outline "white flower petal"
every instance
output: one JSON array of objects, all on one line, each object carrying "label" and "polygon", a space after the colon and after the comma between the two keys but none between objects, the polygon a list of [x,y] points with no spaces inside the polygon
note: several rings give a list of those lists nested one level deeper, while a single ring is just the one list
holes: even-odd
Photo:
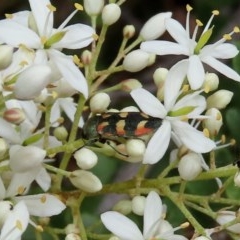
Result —
[{"label": "white flower petal", "polygon": [[52,3],[48,0],[40,0],[42,1],[36,0],[29,0],[29,3],[31,7],[31,10],[33,14],[38,30],[40,36],[45,36],[49,37],[53,28],[53,13],[47,6],[51,4]]},{"label": "white flower petal", "polygon": [[48,194],[38,194],[36,195],[31,195],[20,197],[18,197],[14,198],[18,201],[19,201],[23,200],[25,203],[27,207],[30,214],[31,215],[41,217],[48,217],[59,214],[66,208],[62,201],[61,201],[56,197],[52,195]]},{"label": "white flower petal", "polygon": [[21,143],[21,139],[18,134],[17,132],[11,124],[4,120],[5,119],[0,118],[0,136],[6,139],[6,140],[11,142],[12,143],[17,144]]},{"label": "white flower petal", "polygon": [[181,54],[187,55],[188,53],[188,48],[185,47],[176,43],[167,41],[163,41],[153,40],[154,41],[149,41],[143,42],[140,46],[141,50],[159,55],[165,55],[170,54],[179,55],[183,55]]},{"label": "white flower petal", "polygon": [[172,124],[172,128],[175,133],[186,147],[187,147],[191,150],[197,153],[206,153],[210,151],[214,148],[216,147],[215,143],[210,139],[204,136],[203,132],[197,130],[193,127],[187,123],[182,121],[173,121]]},{"label": "white flower petal", "polygon": [[157,162],[162,158],[166,151],[170,141],[171,131],[171,126],[169,122],[164,120],[162,125],[154,134],[150,140],[148,144],[144,155],[143,162],[145,164],[153,164]]},{"label": "white flower petal", "polygon": [[228,43],[222,43],[224,44],[217,45],[213,44],[209,45],[206,45],[200,52],[200,56],[204,56],[209,55],[215,58],[223,59],[227,59],[235,57],[239,52],[236,46],[232,44]]},{"label": "white flower petal", "polygon": [[42,167],[38,173],[35,179],[39,186],[45,191],[46,191],[50,188],[51,184],[51,178],[49,174],[48,173],[45,168]]},{"label": "white flower petal", "polygon": [[205,72],[201,61],[198,55],[193,55],[189,57],[189,65],[187,75],[189,83],[191,87],[191,89],[195,90],[201,87],[204,81],[205,77]]},{"label": "white flower petal", "polygon": [[6,190],[2,180],[0,176],[0,198],[1,200],[5,198]]},{"label": "white flower petal", "polygon": [[144,210],[144,227],[143,234],[145,239],[151,239],[149,238],[153,237],[153,233],[155,233],[157,229],[159,224],[156,224],[157,222],[160,223],[160,221],[162,213],[162,203],[161,199],[157,193],[153,191],[151,191],[148,195],[146,199],[146,202]]},{"label": "white flower petal", "polygon": [[165,81],[164,94],[164,105],[167,111],[171,110],[175,103],[177,98],[178,98],[180,89],[181,89],[182,85],[187,73],[189,63],[188,60],[182,60],[173,66],[169,71],[167,75],[167,77]]},{"label": "white flower petal", "polygon": [[203,58],[202,61],[218,71],[229,78],[230,78],[236,81],[240,81],[240,75],[235,71],[223,63],[214,58],[210,56],[207,56]]},{"label": "white flower petal", "polygon": [[110,211],[102,214],[101,215],[101,219],[106,228],[111,232],[122,240],[144,240],[142,234],[136,224],[128,218],[118,212]]},{"label": "white flower petal", "polygon": [[174,106],[172,110],[173,111],[174,111],[178,109],[190,106],[195,107],[187,116],[189,117],[187,118],[192,118],[199,117],[199,113],[200,115],[206,108],[206,101],[205,97],[204,97],[198,94],[202,91],[197,91],[191,94],[188,94],[181,98]]},{"label": "white flower petal", "polygon": [[166,115],[167,114],[165,109],[163,105],[161,103],[156,97],[146,90],[142,88],[140,88],[132,90],[130,94],[141,110],[145,113],[153,117],[164,118]]},{"label": "white flower petal", "polygon": [[87,100],[88,96],[88,88],[87,81],[80,70],[77,67],[74,63],[72,58],[73,57],[67,56],[57,51],[52,49],[52,50],[48,52],[50,56],[51,59],[57,67],[59,71],[60,71],[62,75],[68,82],[72,87],[82,93]]},{"label": "white flower petal", "polygon": [[67,31],[66,32],[63,38],[58,42],[52,45],[52,48],[60,48],[75,49],[79,49],[88,46],[93,40],[93,36],[95,32],[93,28],[83,24],[73,24],[75,25],[71,25],[63,29],[63,31]]},{"label": "white flower petal", "polygon": [[[26,229],[28,225],[29,219],[29,214],[26,206],[24,202],[19,202],[19,203],[15,205],[13,210],[9,215],[1,230],[0,239],[9,240],[21,239],[21,236]],[[20,225],[21,227],[18,226]]]},{"label": "white flower petal", "polygon": [[41,45],[39,36],[33,31],[29,28],[25,27],[18,23],[10,19],[0,20],[0,38],[3,42],[7,44],[15,47],[19,47],[20,44],[23,44],[30,48],[39,48]]},{"label": "white flower petal", "polygon": [[7,189],[6,193],[6,197],[13,197],[23,192],[20,191],[24,191],[29,188],[30,185],[34,180],[39,171],[38,167],[30,172],[20,173],[16,173],[12,175],[11,181]]},{"label": "white flower petal", "polygon": [[165,22],[166,28],[169,33],[174,39],[177,42],[186,47],[189,45],[189,37],[186,31],[181,24],[177,21],[171,18],[169,18],[165,20]]},{"label": "white flower petal", "polygon": [[[54,124],[53,126],[55,126],[55,124],[59,118],[60,118],[61,114],[60,107],[58,99],[54,102],[54,103],[51,109],[50,120],[51,124],[55,123]],[[57,126],[58,124],[58,123],[56,124]]]}]

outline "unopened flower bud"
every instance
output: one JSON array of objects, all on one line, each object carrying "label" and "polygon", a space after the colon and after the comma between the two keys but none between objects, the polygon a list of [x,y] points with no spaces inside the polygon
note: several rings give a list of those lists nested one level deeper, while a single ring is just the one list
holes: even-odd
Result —
[{"label": "unopened flower bud", "polygon": [[104,0],[84,0],[84,8],[88,15],[91,16],[96,16],[100,13],[102,9],[104,4]]},{"label": "unopened flower bud", "polygon": [[90,106],[91,112],[96,113],[101,113],[106,111],[110,103],[110,98],[108,94],[104,93],[98,93],[94,95],[90,100]]},{"label": "unopened flower bud", "polygon": [[[43,161],[46,155],[46,151],[38,147],[34,146],[25,146],[15,145],[10,148],[9,154],[10,156],[10,166],[13,171],[18,172],[26,172],[26,171],[34,169],[36,167],[40,166],[40,165]],[[18,160],[21,159],[21,161]]]},{"label": "unopened flower bud", "polygon": [[62,141],[66,140],[68,136],[68,132],[66,128],[63,126],[58,126],[60,127],[56,127],[54,130],[54,136],[58,139],[56,140]]},{"label": "unopened flower bud", "polygon": [[231,100],[233,96],[233,92],[226,90],[219,90],[207,98],[207,109],[214,108],[220,109],[224,109],[229,103]]},{"label": "unopened flower bud", "polygon": [[82,63],[85,65],[89,65],[91,63],[92,57],[92,52],[91,52],[88,50],[84,50],[81,56]]},{"label": "unopened flower bud", "polygon": [[127,106],[129,107],[122,108],[121,111],[122,112],[139,112],[139,109],[135,106]]},{"label": "unopened flower bud", "polygon": [[190,152],[182,157],[180,160],[178,167],[179,174],[181,178],[187,181],[189,181],[195,179],[199,174],[202,171],[201,162],[199,155],[193,152]]},{"label": "unopened flower bud", "polygon": [[97,164],[98,158],[96,154],[91,150],[86,148],[81,148],[81,149],[77,151],[74,153],[74,157],[76,160],[77,165],[82,169],[85,170],[91,169],[93,167]]},{"label": "unopened flower bud", "polygon": [[163,87],[168,73],[168,69],[166,68],[157,68],[154,73],[153,75],[153,79],[155,84],[158,88],[162,88]]},{"label": "unopened flower bud", "polygon": [[126,141],[126,150],[129,156],[136,157],[144,156],[143,155],[144,153],[146,148],[145,143],[140,139],[130,139]]},{"label": "unopened flower bud", "polygon": [[240,187],[240,172],[239,171],[235,174],[234,179],[235,186]]},{"label": "unopened flower bud", "polygon": [[10,108],[12,109],[7,109],[3,114],[3,118],[7,121],[14,124],[19,124],[25,120],[25,115],[23,111],[21,109],[17,108]]},{"label": "unopened flower bud", "polygon": [[[236,217],[236,213],[232,211],[219,211],[217,214],[217,216],[216,221],[221,225],[225,224],[235,219]],[[228,230],[234,233],[239,234],[240,234],[240,223],[236,223],[238,224],[235,224],[229,227],[227,227],[227,231]]]},{"label": "unopened flower bud", "polygon": [[13,47],[12,47],[8,45],[0,45],[0,70],[2,70],[6,68],[10,65],[12,61],[13,51]]},{"label": "unopened flower bud", "polygon": [[216,108],[211,108],[207,110],[205,114],[207,116],[209,116],[209,118],[203,120],[203,124],[205,128],[207,128],[210,134],[210,136],[216,136],[218,133],[223,123],[222,119],[222,115],[220,111]]},{"label": "unopened flower bud", "polygon": [[78,234],[72,233],[70,233],[66,235],[65,240],[81,240],[81,238]]},{"label": "unopened flower bud", "polygon": [[173,149],[170,153],[169,161],[170,163],[175,162],[178,158],[179,149],[177,148],[178,149]]},{"label": "unopened flower bud", "polygon": [[3,157],[6,152],[8,148],[8,145],[6,141],[2,138],[0,138],[0,157],[1,159],[2,155]]},{"label": "unopened flower bud", "polygon": [[213,91],[217,89],[219,84],[219,78],[217,74],[213,73],[206,73],[205,76],[204,86],[203,87],[207,89],[209,91]]},{"label": "unopened flower bud", "polygon": [[20,73],[18,78],[14,87],[14,92],[15,96],[17,99],[26,100],[31,100],[38,96],[45,87],[50,83],[51,79],[51,68],[45,65],[39,65],[41,64],[33,66],[32,66],[28,68],[21,73]]},{"label": "unopened flower bud", "polygon": [[123,29],[123,34],[124,38],[125,38],[129,39],[133,37],[135,33],[135,27],[132,25],[126,25]]},{"label": "unopened flower bud", "polygon": [[166,29],[165,24],[165,19],[169,18],[173,15],[172,14],[171,12],[167,12],[163,13],[160,13],[150,18],[143,26],[140,32],[140,36],[146,41],[147,40],[153,40],[158,38],[164,33]]},{"label": "unopened flower bud", "polygon": [[98,177],[92,173],[88,171],[82,170],[77,170],[73,171],[69,179],[74,186],[86,192],[92,193],[95,192],[100,191],[102,188],[102,184]]},{"label": "unopened flower bud", "polygon": [[132,201],[128,200],[122,200],[118,202],[116,202],[118,203],[114,205],[113,210],[114,211],[116,211],[123,214],[123,215],[127,215],[127,214],[131,213],[132,209]]},{"label": "unopened flower bud", "polygon": [[142,86],[142,84],[136,79],[128,79],[121,82],[121,89],[124,91],[129,92],[133,90],[134,89],[141,88]]},{"label": "unopened flower bud", "polygon": [[68,234],[72,233],[79,234],[80,233],[79,229],[75,224],[71,223],[72,224],[68,224],[65,228],[65,233]]},{"label": "unopened flower bud", "polygon": [[1,229],[10,212],[13,210],[13,204],[9,201],[0,201],[0,229]]},{"label": "unopened flower bud", "polygon": [[146,200],[146,197],[142,196],[135,196],[132,200],[132,209],[133,213],[134,213],[140,216],[143,216]]},{"label": "unopened flower bud", "polygon": [[111,25],[115,23],[119,19],[121,14],[121,10],[119,6],[118,5],[114,3],[110,3],[110,4],[105,5],[102,11],[102,18],[103,24],[107,25]]},{"label": "unopened flower bud", "polygon": [[135,50],[127,54],[123,61],[123,66],[126,71],[132,72],[136,72],[140,71],[146,67],[148,66],[150,54],[149,54],[146,52],[139,49],[137,50]]}]

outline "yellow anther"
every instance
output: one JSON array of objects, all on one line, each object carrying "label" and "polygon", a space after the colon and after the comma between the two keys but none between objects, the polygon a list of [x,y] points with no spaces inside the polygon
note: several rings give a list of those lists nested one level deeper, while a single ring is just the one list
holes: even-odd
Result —
[{"label": "yellow anther", "polygon": [[187,3],[186,8],[187,12],[190,12],[193,8],[188,4]]},{"label": "yellow anther", "polygon": [[190,119],[185,115],[184,115],[180,117],[181,121],[188,121]]},{"label": "yellow anther", "polygon": [[189,91],[189,86],[190,85],[187,84],[183,85],[182,90],[182,91],[186,93],[187,92]]},{"label": "yellow anther", "polygon": [[240,31],[239,27],[235,26],[233,30],[235,34],[236,33],[239,33]]},{"label": "yellow anther", "polygon": [[232,146],[236,144],[236,140],[235,139],[231,139],[230,142],[230,143]]},{"label": "yellow anther", "polygon": [[204,87],[204,91],[205,93],[209,93],[210,89],[210,87],[207,83]]},{"label": "yellow anther", "polygon": [[41,225],[37,225],[36,228],[37,231],[42,232],[43,232],[43,227]]},{"label": "yellow anther", "polygon": [[18,195],[22,195],[24,193],[25,189],[25,187],[23,186],[19,186],[17,190]]},{"label": "yellow anther", "polygon": [[98,35],[94,33],[92,36],[95,41],[97,41],[99,37]]},{"label": "yellow anther", "polygon": [[13,18],[13,14],[5,14],[5,17],[8,19],[12,19]]},{"label": "yellow anther", "polygon": [[58,93],[56,91],[52,91],[51,95],[53,99],[56,99],[58,97]]},{"label": "yellow anther", "polygon": [[226,142],[226,136],[223,134],[221,137],[221,142],[224,143]]},{"label": "yellow anther", "polygon": [[81,4],[77,3],[74,4],[74,5],[77,10],[82,11],[83,11],[83,6]]},{"label": "yellow anther", "polygon": [[18,228],[21,232],[23,229],[23,228],[22,224],[20,220],[16,220],[16,225],[15,223],[16,228]]},{"label": "yellow anther", "polygon": [[29,65],[28,64],[28,62],[26,61],[21,61],[19,65],[22,67]]},{"label": "yellow anther", "polygon": [[209,130],[206,128],[204,128],[203,131],[204,136],[209,138],[210,136]]},{"label": "yellow anther", "polygon": [[230,34],[224,34],[223,37],[225,40],[231,40],[232,38]]},{"label": "yellow anther", "polygon": [[42,203],[45,203],[47,199],[46,196],[47,195],[43,195],[40,199],[41,204]]},{"label": "yellow anther", "polygon": [[188,223],[190,222],[186,222],[180,225],[181,228],[185,228],[189,227],[190,224]]},{"label": "yellow anther", "polygon": [[212,13],[214,15],[219,15],[221,13],[217,10],[213,10]]},{"label": "yellow anther", "polygon": [[83,65],[80,59],[77,55],[74,55],[73,58],[73,62],[79,67],[83,67]]},{"label": "yellow anther", "polygon": [[48,4],[47,7],[51,12],[55,12],[56,11],[56,7],[51,4]]},{"label": "yellow anther", "polygon": [[44,36],[41,37],[41,42],[43,45],[47,42],[47,38]]},{"label": "yellow anther", "polygon": [[196,23],[199,27],[203,26],[203,23],[198,19],[196,19]]},{"label": "yellow anther", "polygon": [[222,119],[222,117],[221,113],[217,113],[216,120],[218,120],[218,121]]}]

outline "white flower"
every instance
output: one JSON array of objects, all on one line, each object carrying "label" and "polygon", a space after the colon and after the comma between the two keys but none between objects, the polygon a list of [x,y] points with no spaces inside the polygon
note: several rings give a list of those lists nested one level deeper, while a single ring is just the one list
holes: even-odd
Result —
[{"label": "white flower", "polygon": [[[171,240],[175,239],[182,240],[186,240],[186,238],[182,236],[173,234],[175,229],[173,229],[168,222],[168,229],[166,230],[165,226],[167,221],[163,220],[161,217],[163,213],[163,208],[161,199],[157,193],[152,191],[149,194],[146,199],[146,202],[144,210],[143,223],[143,234],[140,230],[136,224],[131,220],[125,216],[115,211],[111,211],[101,214],[101,219],[106,228],[115,235],[121,240],[147,240],[156,239]],[[164,226],[163,228],[162,223]]]},{"label": "white flower", "polygon": [[1,230],[0,236],[0,240],[14,240],[21,239],[21,236],[26,229],[28,225],[29,219],[29,214],[27,210],[27,208],[24,202],[22,201],[20,202],[14,206],[13,210],[10,211],[5,221]]},{"label": "white flower", "polygon": [[198,41],[196,39],[198,28],[202,23],[197,19],[197,25],[191,38],[190,35],[190,28],[189,24],[191,7],[187,4],[187,10],[186,29],[178,22],[170,17],[165,20],[165,25],[168,32],[176,41],[176,43],[167,41],[146,41],[141,44],[141,49],[145,51],[159,55],[175,54],[176,55],[185,55],[189,58],[180,61],[175,66],[184,73],[180,79],[180,76],[173,80],[176,82],[183,82],[184,78],[187,76],[190,85],[192,89],[197,89],[201,87],[204,81],[205,73],[203,63],[204,63],[215,69],[224,75],[236,81],[240,81],[240,75],[217,59],[229,59],[235,57],[239,52],[234,44],[225,43],[231,36],[234,32],[240,32],[237,27],[229,34],[224,35],[222,39],[213,44],[206,45],[207,42],[212,33],[212,28],[210,25],[214,15],[218,15],[218,11],[213,11],[213,14],[206,25]]},{"label": "white flower", "polygon": [[51,4],[49,0],[29,0],[31,8],[31,13],[26,11],[11,15],[11,18],[0,21],[0,39],[7,44],[15,47],[19,47],[19,45],[23,45],[41,52],[37,54],[41,56],[41,63],[51,60],[49,61],[56,66],[64,78],[68,81],[71,86],[83,94],[87,99],[88,93],[88,89],[86,80],[73,61],[71,57],[60,52],[62,48],[75,49],[83,48],[88,45],[93,41],[94,29],[84,24],[76,24],[64,27],[76,12],[77,10],[66,19],[57,29],[53,28],[53,13],[55,9]]},{"label": "white flower", "polygon": [[178,86],[172,85],[172,82],[166,82],[165,84],[164,105],[154,96],[149,92],[143,89],[136,89],[131,92],[131,96],[143,112],[153,117],[163,119],[162,124],[152,137],[149,142],[144,155],[143,163],[148,164],[153,164],[161,159],[166,151],[170,141],[171,135],[178,147],[184,144],[187,147],[191,150],[198,153],[203,153],[211,151],[215,146],[215,142],[204,136],[203,132],[197,130],[187,122],[181,119],[201,118],[200,115],[207,105],[204,97],[199,95],[199,92],[189,94],[177,100],[180,93],[177,92]]}]

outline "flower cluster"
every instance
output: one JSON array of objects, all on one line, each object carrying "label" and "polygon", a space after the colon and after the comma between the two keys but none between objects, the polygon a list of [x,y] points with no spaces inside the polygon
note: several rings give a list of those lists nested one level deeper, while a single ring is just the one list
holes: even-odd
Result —
[{"label": "flower cluster", "polygon": [[[235,186],[239,186],[239,170],[234,166],[223,163],[220,168],[216,160],[217,150],[224,149],[236,143],[221,133],[224,125],[224,115],[235,92],[223,88],[220,81],[223,76],[240,83],[240,75],[223,60],[232,59],[240,52],[234,44],[228,42],[239,30],[238,26],[215,43],[209,43],[213,35],[213,18],[220,14],[216,9],[199,35],[199,31],[203,24],[200,20],[196,20],[196,26],[191,34],[191,6],[187,5],[186,28],[172,17],[172,12],[159,13],[149,19],[142,27],[138,33],[133,25],[125,25],[122,31],[123,38],[116,56],[110,64],[104,69],[101,56],[108,32],[121,17],[123,0],[104,2],[104,0],[84,0],[82,5],[74,4],[75,9],[57,28],[54,23],[54,12],[58,9],[48,0],[28,0],[30,10],[9,14],[0,22],[0,240],[17,240],[28,236],[28,228],[35,227],[36,239],[48,236],[58,240],[63,236],[68,240],[106,239],[105,230],[109,230],[114,236],[108,235],[108,239],[132,240],[173,239],[186,240],[182,230],[181,235],[174,232],[185,229],[191,224],[194,233],[191,239],[200,240],[211,239],[211,235],[225,229],[234,236],[239,236],[239,202],[231,197],[229,187],[234,179]],[[111,75],[120,72],[135,73],[157,65],[157,56],[182,55],[184,59],[174,62],[169,69],[157,66],[152,75],[156,94],[147,91],[140,81],[135,78],[124,79],[111,86]],[[103,212],[100,217],[86,216],[86,212],[97,215],[96,205],[83,204],[86,199],[102,195],[107,193],[127,194],[128,198],[118,201],[111,211]],[[191,187],[195,180],[201,181],[208,180],[215,188],[210,190],[213,198],[203,192],[196,195]],[[199,219],[192,214],[189,208],[200,211],[217,222],[220,226],[206,229]],[[174,214],[178,211],[172,224],[168,218],[172,209],[162,203],[169,198],[175,206]],[[92,24],[75,23],[70,26],[69,22],[82,13]],[[132,106],[121,100],[120,94],[128,95],[132,102]],[[132,170],[126,180],[127,165],[137,167],[138,171]],[[164,40],[163,35],[166,31],[175,42]],[[94,220],[99,221],[107,229],[97,228]],[[58,227],[50,218],[62,219]],[[124,177],[120,175],[119,166],[124,168]],[[98,199],[98,209],[104,208]],[[111,98],[117,103],[112,107]],[[214,73],[210,72],[206,66],[213,69]],[[226,204],[225,208],[220,208],[220,204]],[[230,206],[236,209],[227,210]]]}]

